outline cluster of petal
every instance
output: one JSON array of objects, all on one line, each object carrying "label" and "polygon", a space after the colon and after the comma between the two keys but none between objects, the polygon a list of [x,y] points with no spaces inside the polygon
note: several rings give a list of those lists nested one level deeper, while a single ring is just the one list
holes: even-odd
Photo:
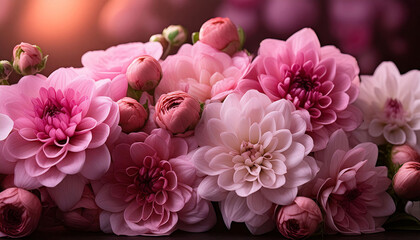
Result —
[{"label": "cluster of petal", "polygon": [[375,167],[378,155],[378,150],[376,145],[369,142],[360,144],[350,149],[347,137],[343,130],[338,130],[332,134],[326,149],[315,153],[315,158],[319,163],[321,169],[313,181],[304,186],[304,194],[312,197],[316,197],[325,215],[326,232],[331,233],[355,234],[379,232],[384,230],[380,227],[390,215],[394,213],[395,209],[394,201],[386,191],[392,181],[387,176],[387,168],[383,166]]},{"label": "cluster of petal", "polygon": [[321,47],[316,34],[310,29],[303,29],[284,41],[271,39],[267,39],[261,42],[258,55],[251,65],[250,71],[239,81],[237,89],[242,92],[253,89],[263,92],[273,101],[284,99],[290,100],[298,110],[307,111],[310,116],[310,124],[308,124],[308,133],[314,140],[314,152],[325,148],[330,135],[336,130],[341,128],[347,131],[352,131],[360,125],[362,116],[359,110],[351,105],[356,99],[358,94],[359,70],[355,58],[349,55],[343,54],[336,48],[332,46]]},{"label": "cluster of petal", "polygon": [[215,214],[210,203],[197,195],[198,178],[194,167],[188,156],[189,148],[187,142],[181,138],[173,138],[166,130],[156,129],[142,142],[137,142],[130,144],[123,143],[116,146],[113,151],[113,163],[96,197],[96,204],[105,211],[101,212],[100,221],[101,229],[105,232],[112,232],[118,235],[167,235],[178,229],[189,231],[205,231],[211,228],[215,222]]},{"label": "cluster of petal", "polygon": [[377,68],[372,76],[361,76],[360,93],[358,98],[355,103],[362,111],[364,120],[362,124],[355,134],[359,141],[373,141],[378,144],[382,144],[386,142],[396,145],[408,144],[412,146],[418,145],[420,138],[420,86],[417,81],[420,77],[420,71],[413,70],[401,76],[398,69],[393,62],[383,62]]},{"label": "cluster of petal", "polygon": [[180,49],[176,55],[170,56],[162,62],[163,77],[160,83],[156,89],[155,96],[157,100],[162,94],[179,90],[184,91],[201,102],[204,102],[209,99],[222,99],[236,87],[237,82],[246,70],[250,62],[250,57],[243,51],[235,54],[231,57],[227,54],[200,42],[193,45],[188,44],[184,44]]},{"label": "cluster of petal", "polygon": [[144,55],[148,55],[159,61],[162,54],[162,48],[161,44],[154,42],[143,43],[139,42],[134,43],[129,43],[117,45],[104,50],[89,51],[82,56],[82,63],[84,67],[83,71],[95,80],[107,79],[111,79],[111,92],[112,90],[111,98],[116,101],[126,96],[128,84],[126,73],[129,66],[137,57]]},{"label": "cluster of petal", "polygon": [[221,210],[225,223],[229,227],[232,221],[246,223],[249,230],[256,235],[271,230],[274,226],[272,219],[274,205],[289,205],[297,195],[298,187],[313,179],[318,169],[314,159],[308,155],[313,147],[312,138],[306,134],[306,123],[292,103],[284,99],[273,102],[265,95],[252,89],[242,96],[234,93],[227,96],[223,103],[215,102],[206,105],[201,119],[196,129],[196,137],[200,148],[193,154],[193,161],[200,174],[205,176],[198,188],[199,195],[208,200],[220,202]]},{"label": "cluster of petal", "polygon": [[[109,79],[107,83],[98,82],[101,87],[97,87],[95,81],[86,76],[77,74],[71,69],[60,69],[52,73],[48,78],[41,75],[23,77],[18,84],[0,88],[1,104],[0,111],[8,115],[14,121],[14,129],[4,142],[1,160],[1,173],[14,173],[14,182],[16,186],[31,189],[37,188],[43,185],[51,188],[60,187],[64,192],[57,191],[57,195],[65,195],[58,198],[68,200],[67,194],[80,199],[84,184],[73,192],[73,188],[68,189],[63,182],[68,183],[74,182],[66,177],[74,177],[80,182],[82,178],[93,179],[98,179],[108,170],[111,160],[111,156],[105,143],[110,139],[117,138],[120,130],[118,126],[119,117],[118,112],[118,105],[108,97],[97,95],[110,86]],[[79,200],[74,198],[74,202],[67,202],[68,206],[59,205],[64,208],[68,208]]]}]

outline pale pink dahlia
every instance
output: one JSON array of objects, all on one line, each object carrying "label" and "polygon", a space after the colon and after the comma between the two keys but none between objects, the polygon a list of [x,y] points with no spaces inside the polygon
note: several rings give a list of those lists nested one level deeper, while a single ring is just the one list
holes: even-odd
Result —
[{"label": "pale pink dahlia", "polygon": [[167,235],[178,229],[189,231],[205,231],[211,228],[215,222],[215,215],[211,203],[199,197],[196,192],[199,179],[196,175],[196,171],[188,155],[189,149],[187,142],[181,138],[173,138],[166,130],[156,129],[142,142],[137,142],[130,145],[125,143],[116,146],[113,152],[113,163],[96,197],[96,204],[105,211],[100,216],[101,229],[106,232],[112,232],[118,235]]},{"label": "pale pink dahlia", "polygon": [[95,81],[86,76],[76,74],[72,69],[58,69],[47,78],[41,75],[23,77],[18,84],[0,88],[0,111],[8,115],[14,122],[14,129],[5,141],[1,160],[8,166],[13,163],[14,168],[7,168],[14,171],[14,181],[17,186],[32,189],[42,185],[52,188],[59,187],[66,188],[61,197],[68,204],[60,205],[67,209],[73,200],[77,203],[78,199],[69,200],[69,199],[81,197],[84,186],[67,188],[67,183],[73,183],[66,176],[76,177],[81,181],[77,176],[93,179],[98,179],[108,170],[111,158],[106,143],[109,138],[115,138],[120,131],[118,125],[119,118],[118,111],[118,105],[108,97],[98,96]]},{"label": "pale pink dahlia", "polygon": [[129,43],[117,45],[104,50],[89,51],[82,56],[82,63],[84,67],[83,71],[84,71],[95,80],[107,79],[111,79],[111,98],[116,101],[126,96],[128,84],[126,74],[128,66],[132,63],[133,60],[142,55],[151,55],[154,59],[159,60],[162,54],[162,47],[160,43],[154,42],[143,43],[139,42]]},{"label": "pale pink dahlia", "polygon": [[237,82],[246,70],[250,62],[250,57],[243,51],[235,54],[231,57],[227,54],[200,42],[198,42],[193,45],[185,44],[181,47],[177,54],[168,57],[162,64],[163,76],[161,81],[156,89],[155,96],[157,100],[163,94],[174,91],[180,90],[185,92],[202,102],[208,99],[222,99],[236,87]]},{"label": "pale pink dahlia", "polygon": [[252,233],[258,234],[271,230],[274,226],[272,218],[274,204],[287,205],[291,203],[297,195],[298,187],[311,180],[319,169],[313,158],[307,155],[311,152],[313,145],[312,138],[306,134],[306,123],[290,101],[282,100],[273,102],[265,95],[254,90],[250,90],[242,97],[238,94],[229,94],[223,103],[216,102],[206,105],[202,117],[196,129],[195,135],[200,146],[193,156],[194,163],[200,174],[205,176],[198,189],[199,195],[208,200],[220,202],[221,210],[225,223],[229,228],[232,221],[239,222],[245,222]]},{"label": "pale pink dahlia", "polygon": [[350,149],[347,137],[343,130],[338,130],[332,134],[326,149],[315,153],[315,159],[318,161],[321,168],[314,180],[304,186],[304,193],[317,199],[325,215],[324,219],[327,233],[359,234],[383,231],[382,225],[389,216],[395,212],[395,205],[393,200],[390,195],[386,192],[391,182],[387,175],[387,168],[383,166],[376,167],[378,152],[377,146],[371,142],[362,143]]},{"label": "pale pink dahlia", "polygon": [[360,87],[360,93],[358,98],[355,103],[362,111],[364,120],[359,129],[355,132],[355,136],[361,141],[373,141],[378,144],[382,144],[386,142],[396,145],[408,144],[412,146],[418,145],[420,141],[420,87],[419,83],[420,75],[420,71],[414,70],[401,75],[393,62],[382,62],[377,68],[372,76],[362,76],[362,81]]},{"label": "pale pink dahlia", "polygon": [[330,135],[336,130],[341,128],[348,132],[358,128],[362,117],[360,111],[352,105],[358,94],[359,70],[356,60],[352,56],[340,53],[338,49],[332,46],[321,47],[316,34],[310,29],[304,29],[292,35],[287,41],[268,39],[261,42],[258,55],[254,60],[248,73],[239,82],[237,88],[241,93],[253,88],[263,92],[273,101],[284,99],[290,100],[298,110],[303,110],[308,112],[310,116],[310,122],[308,126],[308,133],[314,140],[314,152],[325,148]]}]

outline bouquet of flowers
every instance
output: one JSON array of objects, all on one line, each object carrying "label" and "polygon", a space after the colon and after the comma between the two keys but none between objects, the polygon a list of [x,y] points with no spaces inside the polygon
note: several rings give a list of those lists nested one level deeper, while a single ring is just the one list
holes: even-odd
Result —
[{"label": "bouquet of flowers", "polygon": [[[385,229],[420,229],[420,146],[420,71],[414,70],[402,75],[391,61],[380,64],[372,76],[360,76],[356,59],[332,46],[321,46],[313,29],[302,29],[286,40],[266,39],[262,41],[257,54],[253,55],[243,49],[244,33],[227,18],[213,18],[203,24],[200,31],[192,34],[193,44],[188,44],[186,30],[180,26],[170,26],[146,43],[136,42],[85,53],[82,58],[83,68],[60,68],[47,77],[39,73],[45,66],[47,58],[38,46],[22,43],[13,48],[13,62],[0,61],[0,152],[1,191],[0,196],[0,236],[19,237],[27,236],[35,230],[64,226],[75,230],[101,231],[118,235],[168,235],[178,229],[191,232],[200,232],[210,230],[216,222],[216,203],[227,229],[234,222],[245,223],[251,234],[262,234],[277,228],[285,238],[297,239],[316,234],[360,234],[380,232]],[[9,85],[8,78],[13,71],[24,76],[15,84]]]}]

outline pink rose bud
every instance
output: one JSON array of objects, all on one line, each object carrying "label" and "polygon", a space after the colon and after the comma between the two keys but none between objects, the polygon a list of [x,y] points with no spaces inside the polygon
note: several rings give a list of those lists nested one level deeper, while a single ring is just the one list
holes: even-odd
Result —
[{"label": "pink rose bud", "polygon": [[48,56],[43,57],[42,51],[41,51],[40,47],[26,43],[22,43],[14,47],[13,54],[13,66],[16,72],[22,75],[30,75],[35,74],[41,71],[45,68],[47,59]]},{"label": "pink rose bud", "polygon": [[415,201],[420,199],[420,162],[405,162],[402,166],[394,176],[393,179],[393,187],[396,194],[400,197],[404,199]]},{"label": "pink rose bud", "polygon": [[145,123],[148,118],[148,114],[144,106],[134,99],[129,97],[125,97],[117,101],[119,107],[120,117],[119,125],[122,127],[122,131],[126,133],[135,132],[139,131],[143,127]]},{"label": "pink rose bud", "polygon": [[420,156],[415,149],[408,145],[401,145],[397,146],[393,146],[392,148],[391,157],[392,162],[395,164],[401,165],[407,162],[420,162]]},{"label": "pink rose bud", "polygon": [[200,118],[200,114],[201,108],[199,102],[188,94],[184,92],[180,91],[170,92],[170,93],[161,95],[156,104],[155,109],[155,121],[158,126],[169,131],[174,134],[178,134],[181,136],[187,136],[192,134],[194,129]]},{"label": "pink rose bud", "polygon": [[171,25],[169,26],[163,30],[162,34],[167,41],[173,46],[181,46],[187,39],[187,32],[185,28],[179,25]]},{"label": "pink rose bud", "polygon": [[216,17],[211,19],[207,21],[201,26],[199,34],[199,41],[211,46],[230,55],[232,55],[239,50],[240,46],[240,40],[237,28],[232,22],[229,18]]},{"label": "pink rose bud", "polygon": [[166,39],[162,34],[155,34],[150,37],[149,42],[158,42],[162,45],[163,51],[164,52],[166,51],[169,46],[169,42]]},{"label": "pink rose bud", "polygon": [[150,56],[145,55],[137,58],[130,64],[127,70],[126,74],[129,86],[135,90],[146,91],[150,91],[156,88],[159,83],[162,76],[162,69],[160,64],[157,60]]},{"label": "pink rose bud", "polygon": [[304,197],[296,197],[293,203],[287,206],[283,206],[277,214],[276,219],[277,228],[283,236],[289,239],[298,239],[310,236],[317,231],[318,228],[323,219],[322,214],[317,204],[311,199]]},{"label": "pink rose bud", "polygon": [[8,188],[0,193],[0,237],[9,236],[7,237],[17,238],[27,236],[33,232],[37,228],[41,214],[42,209],[40,201],[34,194],[23,189],[17,188]]},{"label": "pink rose bud", "polygon": [[81,200],[71,209],[67,212],[63,212],[63,221],[65,226],[70,229],[81,231],[92,231],[90,232],[100,231],[99,217],[102,210],[96,205],[95,201],[95,197],[90,187],[86,185],[83,192]]},{"label": "pink rose bud", "polygon": [[10,62],[6,60],[1,60],[0,63],[0,80],[7,80],[11,74],[13,70],[13,68]]}]

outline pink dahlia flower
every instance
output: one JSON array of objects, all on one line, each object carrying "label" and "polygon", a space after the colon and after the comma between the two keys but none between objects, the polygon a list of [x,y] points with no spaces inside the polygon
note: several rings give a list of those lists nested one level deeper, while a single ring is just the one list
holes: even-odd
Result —
[{"label": "pink dahlia flower", "polygon": [[420,86],[418,83],[420,76],[420,71],[413,70],[401,76],[399,71],[393,62],[383,62],[377,68],[372,76],[362,76],[362,82],[360,86],[360,94],[355,104],[362,110],[364,120],[361,126],[355,133],[356,138],[361,141],[373,141],[378,144],[382,144],[386,142],[396,145],[408,144],[419,149],[418,145],[420,141]]},{"label": "pink dahlia flower", "polygon": [[167,235],[178,229],[189,231],[205,231],[211,228],[215,222],[215,215],[211,204],[197,195],[196,190],[199,180],[196,175],[196,171],[188,155],[189,150],[187,142],[181,138],[172,138],[166,130],[156,129],[142,142],[137,142],[130,145],[124,143],[116,146],[113,152],[113,164],[96,197],[96,204],[105,211],[100,216],[101,229],[106,232],[112,232],[118,235]]},{"label": "pink dahlia flower", "polygon": [[274,226],[272,218],[274,204],[285,205],[292,203],[296,196],[299,187],[312,179],[319,170],[313,158],[307,155],[311,152],[313,145],[312,138],[306,134],[306,123],[290,101],[282,100],[273,102],[265,95],[254,90],[250,90],[242,97],[238,94],[229,94],[223,103],[216,102],[206,105],[201,119],[196,128],[195,135],[200,146],[193,156],[193,161],[200,174],[205,176],[198,188],[198,193],[205,199],[220,202],[221,210],[225,223],[229,228],[232,221],[246,223],[249,230],[256,235],[271,230]]},{"label": "pink dahlia flower", "polygon": [[201,102],[204,102],[208,99],[222,99],[235,88],[239,79],[244,73],[250,62],[250,57],[243,51],[235,54],[231,57],[227,54],[200,42],[193,45],[188,44],[184,44],[180,49],[176,55],[169,56],[166,60],[162,62],[163,77],[155,92],[155,98],[158,99],[162,94],[179,90],[186,92]]},{"label": "pink dahlia flower", "polygon": [[[1,160],[6,166],[15,165],[10,170],[14,171],[15,186],[32,189],[42,185],[53,189],[57,196],[61,201],[57,202],[60,207],[69,208],[72,203],[76,203],[80,199],[84,184],[78,184],[66,176],[77,179],[79,183],[82,176],[88,179],[98,179],[108,170],[110,163],[110,154],[105,144],[109,138],[116,138],[120,130],[118,126],[119,117],[118,112],[118,105],[108,97],[98,95],[95,81],[86,76],[76,74],[72,69],[60,69],[52,73],[48,78],[41,75],[23,77],[18,84],[0,88],[0,94],[1,102],[0,111],[7,114],[14,122],[14,129],[5,141]],[[100,83],[102,91],[107,84]]]},{"label": "pink dahlia flower", "polygon": [[359,70],[356,60],[352,56],[340,53],[338,49],[332,46],[321,47],[316,34],[310,29],[303,29],[292,36],[286,41],[267,39],[261,42],[258,56],[254,60],[248,73],[239,82],[237,88],[241,93],[253,88],[263,92],[273,101],[284,99],[290,100],[298,110],[308,111],[311,124],[307,125],[308,133],[314,140],[314,151],[324,149],[332,132],[340,128],[346,131],[352,131],[358,127],[362,117],[360,111],[350,104],[356,100],[358,94]]},{"label": "pink dahlia flower", "polygon": [[162,54],[162,45],[156,42],[151,42],[145,43],[137,42],[135,43],[127,43],[111,47],[105,50],[89,51],[82,56],[82,63],[85,68],[86,73],[95,80],[107,79],[111,79],[111,98],[116,101],[126,96],[128,83],[126,73],[129,65],[138,57],[144,55],[149,55],[158,61]]},{"label": "pink dahlia flower", "polygon": [[332,134],[329,142],[325,150],[315,153],[315,158],[320,161],[321,169],[313,181],[304,186],[304,194],[316,197],[325,215],[326,229],[328,233],[359,234],[364,233],[371,233],[383,231],[381,227],[389,215],[393,214],[396,208],[393,200],[386,191],[392,181],[387,176],[387,168],[383,166],[379,167],[375,166],[378,154],[378,150],[376,145],[369,142],[360,144],[350,149],[347,137],[343,130],[338,130]]}]

